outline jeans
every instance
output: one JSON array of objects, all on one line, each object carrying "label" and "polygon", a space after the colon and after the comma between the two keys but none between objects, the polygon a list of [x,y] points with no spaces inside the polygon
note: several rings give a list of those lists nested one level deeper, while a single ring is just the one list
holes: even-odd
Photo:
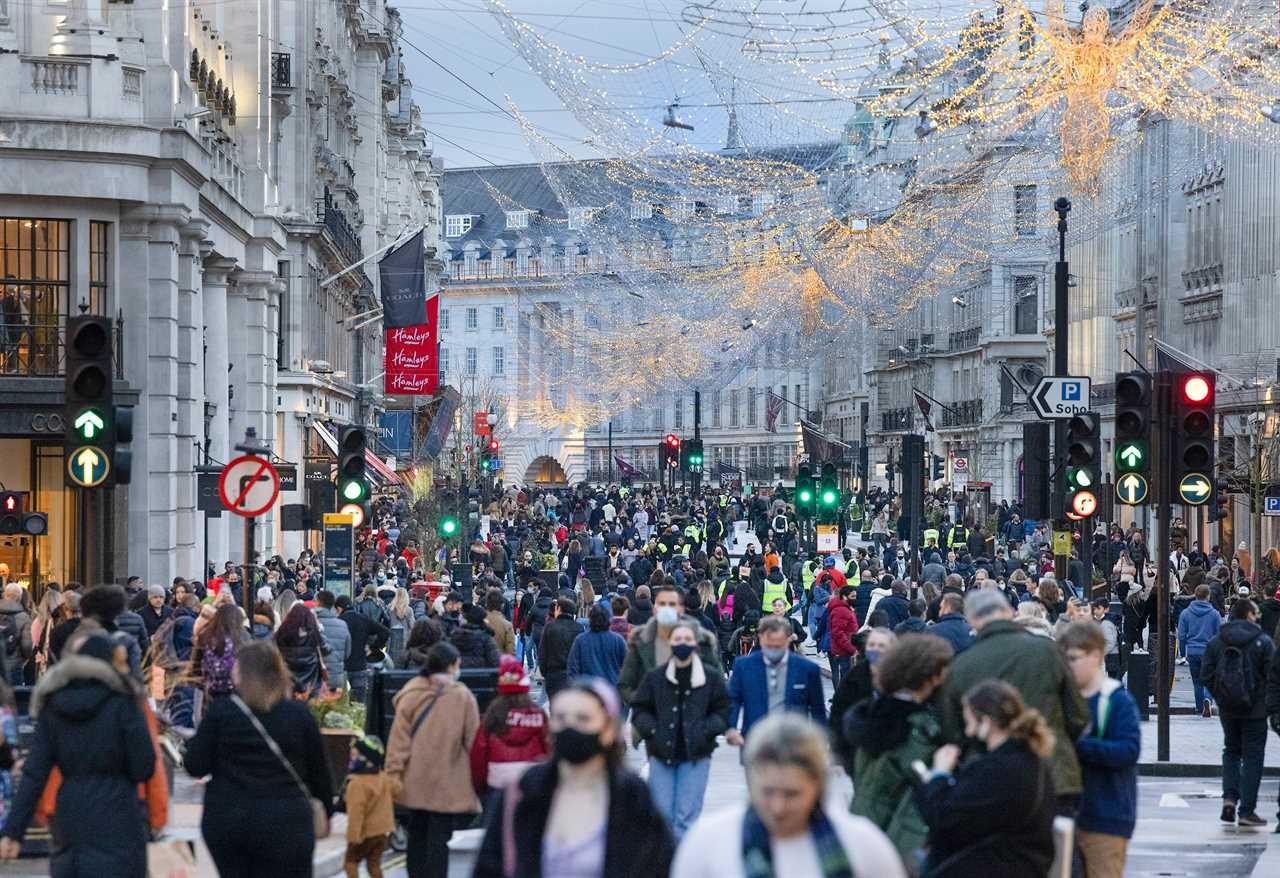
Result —
[{"label": "jeans", "polygon": [[366,669],[362,671],[352,671],[348,672],[348,681],[350,690],[349,699],[352,704],[364,704],[365,702],[370,676],[370,671]]},{"label": "jeans", "polygon": [[656,807],[668,822],[677,841],[681,838],[701,813],[706,788],[708,783],[711,759],[705,757],[699,760],[668,765],[656,759],[650,759],[648,785]]},{"label": "jeans", "polygon": [[1219,716],[1224,736],[1223,759],[1223,800],[1236,802],[1240,814],[1253,814],[1256,809],[1258,792],[1261,779],[1267,735],[1267,720],[1263,718],[1243,718]]},{"label": "jeans", "polygon": [[460,825],[463,815],[413,809],[409,809],[407,823],[408,841],[406,853],[406,870],[409,878],[447,878],[449,861],[448,843],[456,826]]},{"label": "jeans", "polygon": [[852,656],[829,656],[829,662],[833,689],[838,689],[841,681],[850,669]]},{"label": "jeans", "polygon": [[1197,713],[1202,712],[1206,699],[1212,702],[1212,698],[1201,678],[1201,671],[1203,659],[1203,654],[1198,655],[1188,655],[1187,659],[1194,690],[1195,708]]}]

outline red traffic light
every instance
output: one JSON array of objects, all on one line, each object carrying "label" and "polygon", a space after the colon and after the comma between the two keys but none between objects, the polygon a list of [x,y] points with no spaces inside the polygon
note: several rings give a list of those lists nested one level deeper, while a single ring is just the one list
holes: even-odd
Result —
[{"label": "red traffic light", "polygon": [[675,434],[667,434],[665,441],[668,446],[673,449],[677,449],[680,447],[681,441]]},{"label": "red traffic light", "polygon": [[20,503],[18,494],[6,492],[1,497],[0,504],[4,513],[15,513],[20,511]]},{"label": "red traffic light", "polygon": [[500,442],[495,438],[490,438],[487,445],[487,450],[492,453],[497,453],[500,449]]},{"label": "red traffic light", "polygon": [[1212,391],[1212,385],[1203,375],[1193,374],[1184,379],[1182,390],[1183,396],[1189,403],[1202,404],[1208,401]]}]

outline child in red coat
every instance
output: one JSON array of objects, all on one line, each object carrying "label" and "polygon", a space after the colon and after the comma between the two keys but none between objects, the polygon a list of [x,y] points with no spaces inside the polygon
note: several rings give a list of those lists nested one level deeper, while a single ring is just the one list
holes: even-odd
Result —
[{"label": "child in red coat", "polygon": [[503,655],[499,664],[498,695],[486,710],[472,747],[470,757],[473,784],[478,795],[486,799],[489,790],[500,790],[515,782],[530,765],[545,760],[550,752],[550,739],[547,715],[529,697],[530,683],[522,663],[514,657]]}]

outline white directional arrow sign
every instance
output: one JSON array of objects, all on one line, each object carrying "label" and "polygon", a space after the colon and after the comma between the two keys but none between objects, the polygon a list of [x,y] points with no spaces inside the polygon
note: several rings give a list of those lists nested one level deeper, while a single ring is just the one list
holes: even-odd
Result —
[{"label": "white directional arrow sign", "polygon": [[1028,402],[1041,419],[1052,419],[1069,418],[1090,411],[1090,379],[1086,377],[1043,377],[1028,396]]},{"label": "white directional arrow sign", "polygon": [[1183,477],[1179,483],[1179,494],[1183,503],[1190,505],[1200,505],[1206,502],[1212,490],[1212,487],[1208,478],[1202,474],[1192,473]]},{"label": "white directional arrow sign", "polygon": [[104,426],[103,420],[97,413],[92,410],[84,410],[75,420],[73,426],[85,439],[93,439],[96,432],[103,430]]},{"label": "white directional arrow sign", "polygon": [[1143,476],[1135,473],[1127,473],[1120,477],[1116,484],[1116,496],[1121,503],[1127,505],[1140,505],[1146,501],[1149,491],[1149,484]]},{"label": "white directional arrow sign", "polygon": [[110,466],[110,462],[105,454],[101,449],[94,446],[85,446],[75,450],[68,458],[66,464],[68,474],[73,482],[81,487],[88,488],[96,487],[106,479]]}]

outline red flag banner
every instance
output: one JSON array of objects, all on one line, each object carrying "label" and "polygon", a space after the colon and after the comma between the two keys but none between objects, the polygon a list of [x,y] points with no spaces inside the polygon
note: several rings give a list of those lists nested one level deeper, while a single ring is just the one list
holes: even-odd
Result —
[{"label": "red flag banner", "polygon": [[767,432],[776,433],[777,421],[784,402],[783,398],[770,389],[767,396],[765,415],[765,429]]},{"label": "red flag banner", "polygon": [[932,432],[934,429],[931,420],[931,411],[932,407],[931,403],[927,397],[919,391],[913,388],[913,394],[918,407],[925,420],[926,426],[926,432]]},{"label": "red flag banner", "polygon": [[432,296],[427,302],[427,323],[419,325],[386,330],[384,358],[384,381],[385,393],[403,395],[435,395],[439,382],[437,337],[438,296]]}]

